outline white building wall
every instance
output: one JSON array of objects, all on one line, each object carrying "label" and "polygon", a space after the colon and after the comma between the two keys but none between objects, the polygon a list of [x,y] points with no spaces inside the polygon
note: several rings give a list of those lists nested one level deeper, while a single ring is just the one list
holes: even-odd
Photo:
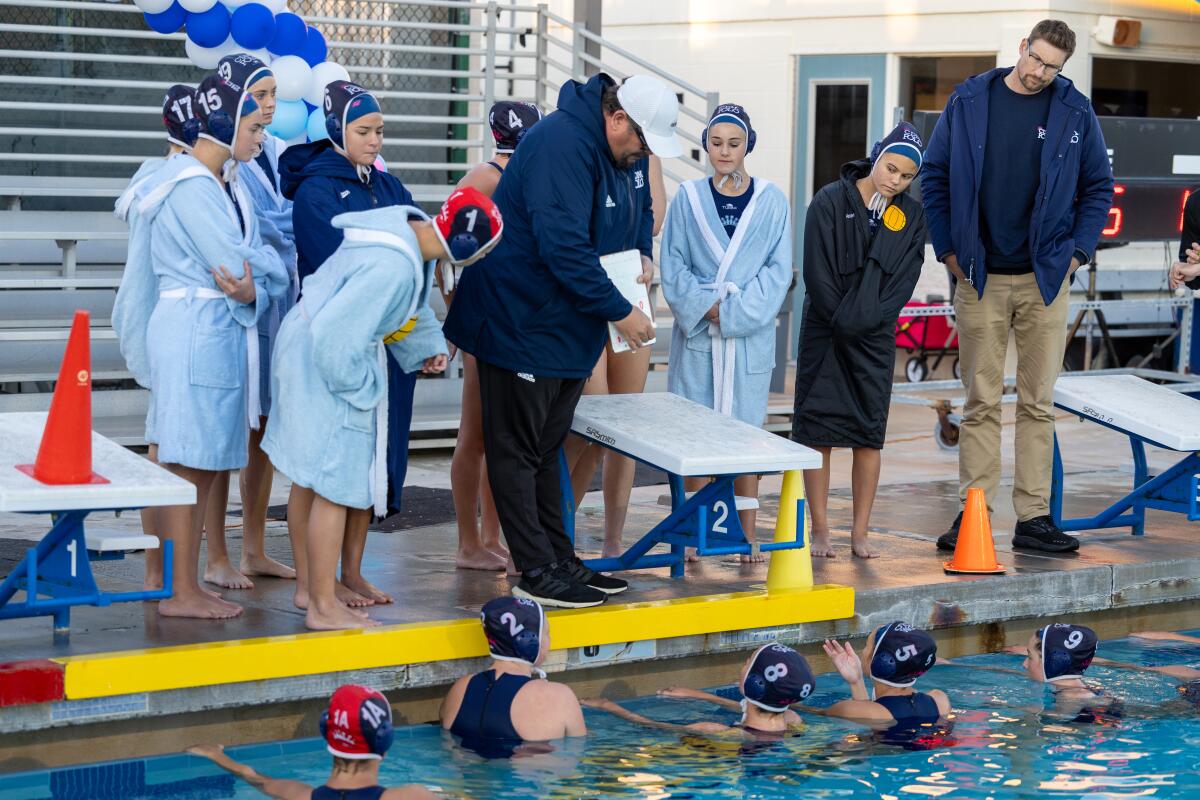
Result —
[{"label": "white building wall", "polygon": [[[898,58],[905,55],[995,54],[998,66],[1012,65],[1016,59],[1019,42],[1038,20],[1049,17],[1064,19],[1075,31],[1080,44],[1064,72],[1085,94],[1090,91],[1090,62],[1093,55],[1150,59],[1200,61],[1200,4],[1192,0],[1134,0],[1130,2],[1087,2],[1083,0],[1051,0],[1013,4],[979,0],[737,0],[603,0],[603,36],[701,88],[719,90],[722,100],[745,104],[759,133],[759,143],[748,164],[752,172],[790,190],[793,170],[796,57],[811,54],[887,53],[890,57],[885,93],[886,123],[898,98]],[[1131,17],[1143,21],[1141,47],[1130,50],[1099,45],[1091,34],[1100,14]],[[570,18],[573,3],[557,0],[550,9]]]}]

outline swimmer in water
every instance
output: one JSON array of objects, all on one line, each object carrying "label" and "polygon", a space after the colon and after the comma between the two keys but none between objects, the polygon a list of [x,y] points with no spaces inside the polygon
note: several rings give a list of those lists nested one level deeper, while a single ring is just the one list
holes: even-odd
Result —
[{"label": "swimmer in water", "polygon": [[493,662],[486,671],[461,678],[453,684],[441,706],[439,714],[442,727],[462,739],[462,745],[486,757],[505,757],[514,755],[523,742],[539,742],[586,735],[587,731],[579,701],[569,686],[545,680],[545,673],[539,668],[550,649],[549,633],[543,609],[536,601],[503,595],[482,606],[481,619]]},{"label": "swimmer in water", "polygon": [[[851,699],[840,701],[816,713],[868,723],[875,727],[879,724],[895,727],[916,728],[923,725],[931,725],[950,712],[951,704],[945,692],[936,689],[926,693],[913,690],[917,679],[936,663],[937,644],[929,634],[904,622],[897,621],[884,625],[869,635],[860,655],[847,643],[825,641],[824,650],[839,673],[851,688]],[[872,679],[875,699],[868,694],[864,672]]]},{"label": "swimmer in water", "polygon": [[743,700],[739,702],[705,692],[682,688],[669,688],[659,692],[660,696],[708,701],[725,708],[742,711],[742,719],[733,725],[706,721],[687,724],[676,724],[657,721],[628,710],[602,697],[583,701],[585,706],[609,712],[627,721],[653,728],[711,734],[735,733],[754,738],[781,738],[798,730],[802,724],[801,717],[789,708],[810,696],[816,685],[815,678],[805,658],[793,649],[775,642],[762,646],[751,655],[744,665],[740,677],[740,684]]},{"label": "swimmer in water", "polygon": [[187,749],[189,753],[206,758],[245,781],[269,797],[284,800],[435,800],[439,796],[418,784],[389,789],[377,784],[381,762],[394,739],[390,704],[380,692],[361,685],[344,685],[331,696],[329,708],[321,717],[320,731],[334,760],[330,776],[323,786],[315,788],[299,781],[270,778],[226,756],[221,745],[195,746]]},{"label": "swimmer in water", "polygon": [[[1113,661],[1096,657],[1092,663],[1111,668],[1156,673],[1179,681],[1177,688],[1180,698],[1195,709],[1200,709],[1200,670],[1186,665],[1168,665],[1146,666]],[[1153,631],[1131,633],[1130,636],[1149,640],[1168,641],[1200,645],[1200,637],[1170,632]]]}]

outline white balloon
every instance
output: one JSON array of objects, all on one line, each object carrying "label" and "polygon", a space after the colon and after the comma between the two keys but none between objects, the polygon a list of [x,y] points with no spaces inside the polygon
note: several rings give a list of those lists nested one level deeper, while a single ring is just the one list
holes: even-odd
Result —
[{"label": "white balloon", "polygon": [[267,7],[273,14],[283,13],[286,9],[286,0],[256,0]]},{"label": "white balloon", "polygon": [[301,145],[307,143],[307,131],[305,131],[292,138],[284,141],[284,149],[296,145]]},{"label": "white balloon", "polygon": [[298,100],[303,99],[311,86],[312,80],[312,70],[304,59],[297,55],[280,56],[269,63],[276,79],[277,91],[277,97],[281,100]]},{"label": "white balloon", "polygon": [[232,11],[241,6],[251,2],[257,2],[257,0],[219,0],[223,5],[232,12]]},{"label": "white balloon", "polygon": [[202,13],[209,10],[216,4],[217,0],[178,0],[181,6],[186,10],[193,13]]},{"label": "white balloon", "polygon": [[143,12],[147,14],[157,14],[165,11],[170,8],[174,0],[134,0],[136,6]]},{"label": "white balloon", "polygon": [[333,62],[326,61],[312,68],[312,76],[310,86],[303,98],[310,104],[321,108],[324,101],[324,92],[327,85],[334,81],[341,80],[350,81],[349,72],[340,65]]},{"label": "white balloon", "polygon": [[272,57],[270,53],[265,48],[261,49],[241,52],[245,52],[261,61],[265,65],[270,66]]},{"label": "white balloon", "polygon": [[215,69],[220,59],[227,55],[242,51],[230,35],[222,44],[212,48],[206,48],[198,46],[190,39],[185,40],[185,51],[188,58],[197,66],[203,69]]}]

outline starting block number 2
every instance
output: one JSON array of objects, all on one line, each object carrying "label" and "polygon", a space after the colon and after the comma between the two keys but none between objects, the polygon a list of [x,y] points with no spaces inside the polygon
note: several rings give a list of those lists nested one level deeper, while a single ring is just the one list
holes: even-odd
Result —
[{"label": "starting block number 2", "polygon": [[721,500],[713,504],[713,510],[715,517],[712,526],[712,532],[720,534],[727,534],[728,530],[725,524],[729,514],[728,504],[725,501]]}]

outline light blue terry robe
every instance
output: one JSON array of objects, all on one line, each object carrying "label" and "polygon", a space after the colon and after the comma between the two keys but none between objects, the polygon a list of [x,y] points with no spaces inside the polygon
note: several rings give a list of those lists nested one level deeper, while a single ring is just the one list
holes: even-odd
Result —
[{"label": "light blue terry robe", "polygon": [[404,372],[418,371],[425,360],[448,350],[428,303],[435,262],[421,263],[418,239],[407,221],[411,216],[428,219],[419,209],[401,205],[337,215],[332,226],[347,231],[343,243],[318,270],[304,279],[302,300],[286,315],[276,339],[272,378],[275,412],[270,415],[262,445],[276,467],[298,485],[309,488],[329,501],[352,508],[375,507],[377,515],[386,503],[386,430],[377,420],[386,420],[387,376],[382,340],[416,314],[419,320],[407,337],[387,346]]},{"label": "light blue terry robe", "polygon": [[[755,179],[753,196],[736,229],[732,243],[735,249],[719,287],[716,282],[723,255],[732,242],[719,218],[707,181],[706,177],[691,181],[692,194],[682,185],[669,208],[661,244],[660,264],[663,293],[674,315],[668,374],[668,390],[758,427],[764,423],[775,353],[775,321],[792,279],[792,255],[789,204],[781,190],[766,181]],[[719,298],[719,324],[710,325],[703,316]],[[718,362],[717,380],[725,391],[714,392],[714,361]]]},{"label": "light blue terry robe", "polygon": [[268,135],[263,144],[263,152],[272,167],[274,179],[267,175],[254,159],[240,166],[241,183],[252,203],[258,220],[261,238],[265,244],[275,249],[287,269],[291,285],[288,292],[270,307],[260,319],[258,325],[261,358],[260,383],[261,408],[263,415],[268,415],[270,407],[270,360],[274,339],[283,318],[295,302],[299,286],[296,275],[297,254],[292,224],[292,202],[282,196],[279,186],[278,157],[286,145],[276,137]]},{"label": "light blue terry robe", "polygon": [[[135,381],[145,389],[151,387],[146,334],[150,316],[158,299],[158,284],[150,258],[150,226],[144,223],[136,207],[157,183],[156,177],[169,158],[152,158],[144,162],[134,174],[125,190],[115,203],[114,214],[128,225],[129,231],[126,262],[115,298],[111,318],[122,356]],[[150,424],[153,414],[147,416],[146,442],[155,444],[156,438]]]},{"label": "light blue terry robe", "polygon": [[[288,289],[287,271],[275,251],[261,242],[255,215],[234,171],[230,181],[240,201],[242,226],[222,185],[202,163],[186,153],[171,159],[156,175],[157,185],[138,206],[138,212],[150,227],[150,255],[160,294],[149,321],[147,335],[153,419],[147,423],[158,439],[159,461],[207,470],[235,469],[246,465],[248,428],[257,424],[258,408],[252,408],[258,376],[251,387],[247,330],[254,334],[259,317]],[[244,275],[243,261],[251,264],[257,295],[254,304],[242,304],[219,292],[210,270],[222,264],[236,277]]]}]

